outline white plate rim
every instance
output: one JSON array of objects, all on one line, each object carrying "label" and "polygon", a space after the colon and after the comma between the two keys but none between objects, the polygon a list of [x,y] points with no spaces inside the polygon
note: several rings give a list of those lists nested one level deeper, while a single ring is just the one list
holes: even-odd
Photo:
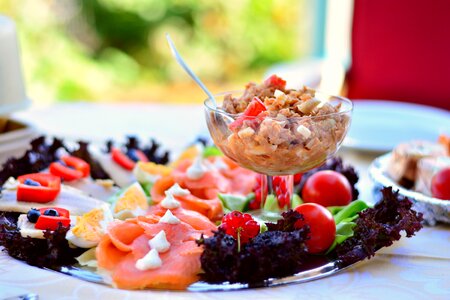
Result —
[{"label": "white plate rim", "polygon": [[[365,99],[351,99],[354,105],[353,114],[355,114],[355,108],[358,109],[358,107],[383,106],[392,108],[407,109],[405,110],[412,109],[415,111],[420,110],[428,114],[433,114],[442,118],[448,117],[450,122],[450,111],[440,108],[414,103],[389,100]],[[382,145],[378,146],[379,147],[358,142],[358,139],[350,137],[351,129],[350,127],[349,133],[343,142],[342,146],[346,148],[351,149],[368,152],[381,153],[385,153],[390,151],[393,149]],[[352,126],[356,126],[353,123]]]}]

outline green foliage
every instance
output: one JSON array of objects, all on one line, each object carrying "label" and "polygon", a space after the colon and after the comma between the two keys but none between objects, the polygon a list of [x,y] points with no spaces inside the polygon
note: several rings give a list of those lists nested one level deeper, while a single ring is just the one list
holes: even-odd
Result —
[{"label": "green foliage", "polygon": [[71,0],[59,1],[37,0],[8,0],[0,2],[0,12],[12,16],[19,28],[24,67],[29,91],[34,98],[51,99],[111,99],[134,95],[133,90],[143,89],[143,95],[151,94],[154,86],[168,85],[188,80],[171,57],[163,33],[170,33],[180,51],[192,67],[208,82],[218,85],[230,82],[245,82],[256,75],[260,76],[267,67],[276,62],[287,61],[299,56],[300,8],[305,5],[302,1],[294,0],[263,1],[259,0],[235,0],[219,1],[197,0]]}]

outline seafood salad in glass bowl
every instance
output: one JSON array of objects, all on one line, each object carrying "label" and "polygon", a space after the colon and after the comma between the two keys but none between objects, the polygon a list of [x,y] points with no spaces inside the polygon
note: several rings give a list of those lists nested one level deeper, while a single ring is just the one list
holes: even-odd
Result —
[{"label": "seafood salad in glass bowl", "polygon": [[[274,75],[267,79],[261,84],[249,83],[243,92],[227,92],[219,94],[217,98],[223,97],[222,105],[215,107],[210,99],[205,101],[205,110],[208,127],[213,140],[218,148],[228,157],[243,167],[268,176],[263,179],[263,191],[268,186],[270,195],[271,180],[273,176],[283,176],[282,180],[288,183],[287,194],[292,195],[292,178],[294,174],[305,172],[321,165],[338,150],[350,126],[353,105],[351,101],[343,97],[321,94],[310,88],[304,87],[300,89],[286,89],[286,81]],[[289,201],[285,201],[287,207]]]}]

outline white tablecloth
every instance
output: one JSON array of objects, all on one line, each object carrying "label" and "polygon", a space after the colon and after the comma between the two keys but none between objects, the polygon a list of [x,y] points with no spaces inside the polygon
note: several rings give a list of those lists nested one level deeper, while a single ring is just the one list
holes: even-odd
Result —
[{"label": "white tablecloth", "polygon": [[[311,282],[278,287],[229,292],[201,293],[157,291],[125,291],[86,282],[54,272],[31,267],[4,254],[0,254],[0,299],[29,292],[37,293],[43,299],[149,299],[155,297],[159,300],[166,299],[233,299],[237,298],[270,299],[409,299],[450,299],[450,227],[441,225],[436,227],[426,227],[411,239],[404,238],[393,246],[382,250],[372,259],[336,275]],[[98,142],[103,141],[106,137],[119,138],[131,133],[144,138],[154,136],[169,148],[179,149],[195,139],[198,134],[207,135],[202,109],[198,106],[183,106],[128,104],[78,104],[62,104],[40,108],[34,108],[16,116],[33,123],[44,132],[72,139],[92,140]],[[362,199],[371,200],[371,188],[366,169],[374,155],[353,152],[349,150],[341,150],[340,155],[344,157],[345,161],[356,166],[362,178],[359,187]]]}]

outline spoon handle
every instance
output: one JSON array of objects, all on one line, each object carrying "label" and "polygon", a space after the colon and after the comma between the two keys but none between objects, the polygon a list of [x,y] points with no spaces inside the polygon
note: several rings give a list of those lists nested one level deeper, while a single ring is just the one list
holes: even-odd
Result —
[{"label": "spoon handle", "polygon": [[166,33],[166,38],[170,47],[172,53],[175,58],[179,64],[189,75],[203,90],[211,100],[214,106],[214,107],[218,107],[214,96],[206,87],[203,83],[194,73],[181,57],[168,33]]}]

